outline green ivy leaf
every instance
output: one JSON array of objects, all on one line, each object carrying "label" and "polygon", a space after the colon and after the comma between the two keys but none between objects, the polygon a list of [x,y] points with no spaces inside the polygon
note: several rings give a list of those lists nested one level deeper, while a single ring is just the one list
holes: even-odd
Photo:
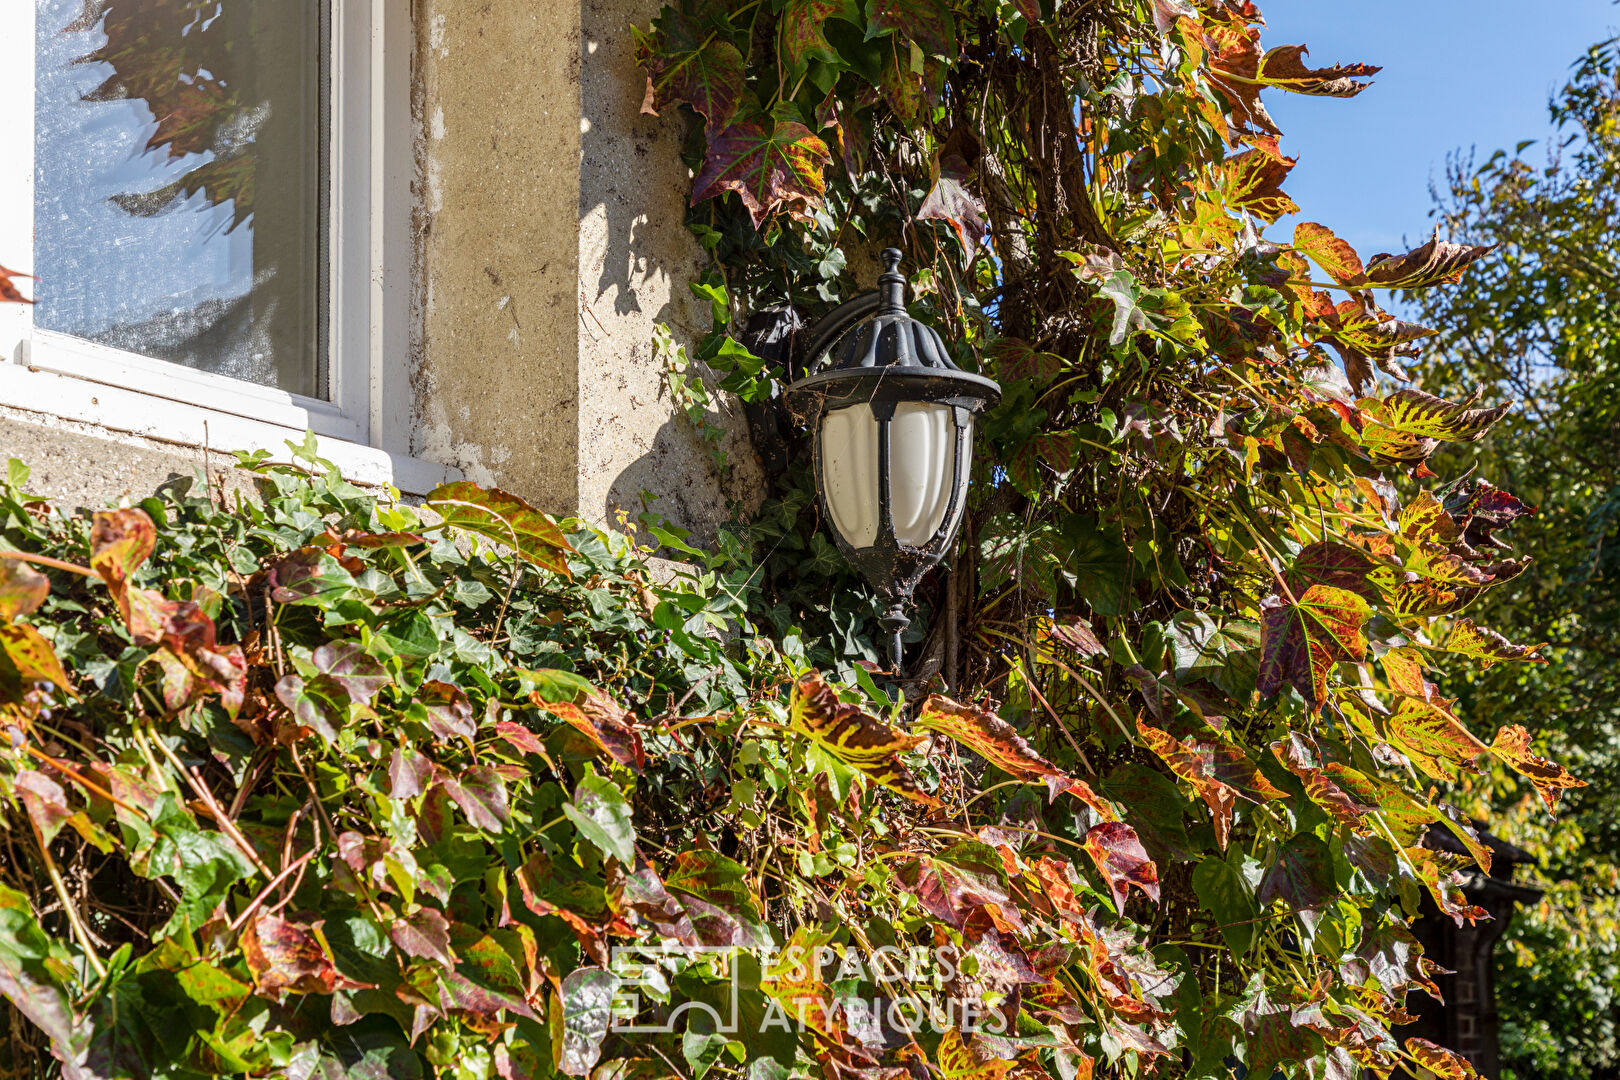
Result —
[{"label": "green ivy leaf", "polygon": [[572,801],[564,804],[562,810],[583,836],[602,851],[618,860],[621,865],[628,867],[635,864],[635,833],[630,805],[613,781],[597,775],[593,767],[587,765],[587,772],[577,787]]}]

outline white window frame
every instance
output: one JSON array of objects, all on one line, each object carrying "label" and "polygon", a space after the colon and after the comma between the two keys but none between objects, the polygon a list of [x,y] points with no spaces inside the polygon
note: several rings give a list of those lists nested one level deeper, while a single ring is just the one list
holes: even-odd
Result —
[{"label": "white window frame", "polygon": [[[393,0],[326,0],[331,4],[328,255],[326,290],[330,400],[319,400],[33,327],[32,305],[0,302],[0,405],[115,431],[219,451],[265,449],[285,459],[287,441],[315,431],[321,452],[357,482],[389,483],[416,495],[459,475],[456,470],[410,457],[411,397],[409,370],[411,175],[414,166],[410,90],[412,39],[409,5]],[[0,263],[23,272],[33,267],[35,2],[11,0],[0,20],[0,150]]]}]

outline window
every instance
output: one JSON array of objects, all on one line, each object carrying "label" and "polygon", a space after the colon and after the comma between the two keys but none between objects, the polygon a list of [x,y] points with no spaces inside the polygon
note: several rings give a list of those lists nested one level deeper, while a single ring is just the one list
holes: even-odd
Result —
[{"label": "window", "polygon": [[283,448],[282,439],[313,428],[334,460],[349,458],[363,475],[413,489],[434,480],[424,463],[410,462],[406,327],[410,170],[408,6],[392,0],[10,0],[0,19],[0,261],[35,274],[33,307],[0,304],[0,403],[171,441],[225,448]]}]

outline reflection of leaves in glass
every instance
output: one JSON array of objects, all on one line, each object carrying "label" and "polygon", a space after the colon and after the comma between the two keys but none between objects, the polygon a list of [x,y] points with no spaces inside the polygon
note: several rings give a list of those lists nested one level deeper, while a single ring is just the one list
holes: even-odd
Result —
[{"label": "reflection of leaves in glass", "polygon": [[136,216],[154,216],[201,191],[210,207],[232,202],[231,232],[251,215],[254,209],[255,139],[270,109],[267,102],[242,100],[243,62],[254,54],[238,39],[240,22],[220,15],[216,0],[148,0],[139,4],[120,0],[87,0],[85,10],[65,31],[89,32],[99,28],[106,41],[77,62],[102,63],[113,69],[104,82],[84,96],[87,101],[141,100],[149,108],[157,126],[142,149],[148,152],[166,151],[168,161],[199,154],[211,157],[155,190],[113,196],[113,203]]}]

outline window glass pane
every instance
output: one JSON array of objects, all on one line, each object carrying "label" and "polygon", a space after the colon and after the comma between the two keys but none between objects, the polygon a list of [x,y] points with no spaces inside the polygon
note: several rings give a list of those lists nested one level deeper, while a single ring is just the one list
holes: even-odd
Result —
[{"label": "window glass pane", "polygon": [[323,87],[322,0],[37,0],[36,207],[37,326],[312,397],[327,397],[321,345]]}]

